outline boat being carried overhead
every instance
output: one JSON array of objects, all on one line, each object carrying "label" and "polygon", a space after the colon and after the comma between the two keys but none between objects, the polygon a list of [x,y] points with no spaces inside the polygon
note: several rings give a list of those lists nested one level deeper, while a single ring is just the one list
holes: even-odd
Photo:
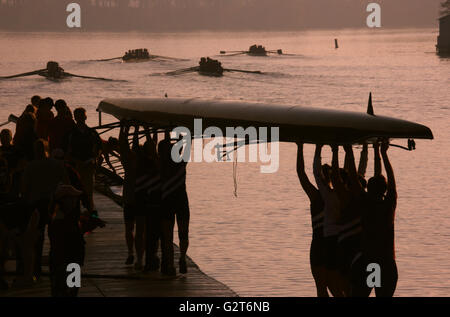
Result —
[{"label": "boat being carried overhead", "polygon": [[[101,101],[98,107],[98,111],[112,115],[120,120],[129,120],[142,122],[156,128],[166,129],[181,126],[194,131],[194,119],[202,119],[203,129],[214,126],[225,131],[227,127],[259,128],[268,127],[279,127],[279,141],[329,144],[357,144],[374,142],[380,138],[395,139],[433,139],[433,135],[430,129],[424,125],[390,117],[374,115],[370,100],[368,113],[353,112],[295,106],[290,106],[267,103],[255,103],[203,100],[194,98],[190,99],[155,98],[151,99],[108,99]],[[408,142],[409,147],[414,147],[410,144],[412,140]]]}]

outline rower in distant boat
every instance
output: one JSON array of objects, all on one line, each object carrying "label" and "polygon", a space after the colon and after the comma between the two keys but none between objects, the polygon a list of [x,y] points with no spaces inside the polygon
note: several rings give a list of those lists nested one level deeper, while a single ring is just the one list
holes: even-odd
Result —
[{"label": "rower in distant boat", "polygon": [[221,63],[217,60],[212,59],[208,57],[207,58],[203,57],[202,57],[199,63],[199,70],[198,70],[200,74],[205,75],[222,76],[224,70]]},{"label": "rower in distant boat", "polygon": [[41,75],[48,78],[57,79],[61,79],[65,77],[64,70],[62,67],[60,67],[58,63],[53,61],[49,61],[47,64],[47,66],[46,73],[43,75]]},{"label": "rower in distant boat", "polygon": [[124,62],[137,61],[149,60],[151,57],[149,53],[148,49],[137,49],[133,50],[130,50],[123,55],[122,59]]},{"label": "rower in distant boat", "polygon": [[255,45],[257,44],[250,46],[248,53],[249,55],[258,56],[267,56],[267,52],[268,53],[265,48],[261,45]]}]

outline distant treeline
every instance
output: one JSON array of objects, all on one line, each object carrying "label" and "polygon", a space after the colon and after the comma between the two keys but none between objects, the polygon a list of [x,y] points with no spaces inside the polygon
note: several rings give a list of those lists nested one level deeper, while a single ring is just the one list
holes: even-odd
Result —
[{"label": "distant treeline", "polygon": [[366,7],[369,2],[381,3],[382,9],[382,27],[416,27],[435,26],[441,0],[289,0],[74,0],[70,1],[58,0],[0,0],[0,29],[22,31],[59,31],[66,30],[67,4],[74,2],[80,4],[82,11],[82,29],[88,31],[161,31],[216,30],[286,30],[310,28],[323,28],[364,27],[367,15]]}]

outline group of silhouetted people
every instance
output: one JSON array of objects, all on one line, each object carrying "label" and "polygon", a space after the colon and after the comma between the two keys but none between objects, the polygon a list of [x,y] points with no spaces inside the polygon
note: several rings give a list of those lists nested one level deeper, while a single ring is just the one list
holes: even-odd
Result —
[{"label": "group of silhouetted people", "polygon": [[134,50],[130,50],[125,53],[123,57],[123,60],[138,59],[146,59],[150,58],[150,55],[148,50],[146,49],[136,49]]},{"label": "group of silhouetted people", "polygon": [[[376,297],[390,297],[394,294],[398,278],[395,258],[394,239],[394,220],[397,197],[395,180],[393,170],[387,155],[388,144],[385,140],[380,143],[374,143],[374,176],[367,181],[365,179],[368,155],[368,146],[364,144],[358,170],[356,168],[352,145],[344,145],[345,154],[344,168],[339,166],[339,146],[332,146],[332,165],[322,164],[321,157],[322,145],[317,145],[314,158],[313,169],[316,185],[311,184],[306,174],[303,153],[303,144],[298,144],[297,172],[300,182],[310,201],[313,235],[310,252],[311,269],[316,285],[318,297],[329,297],[328,290],[334,297],[367,297],[375,287]],[[380,269],[380,283],[374,287],[368,278],[375,266]],[[383,161],[387,176],[387,180],[382,174],[381,157]]]},{"label": "group of silhouetted people", "polygon": [[[32,286],[42,275],[42,257],[45,233],[47,227],[50,244],[49,265],[52,284],[52,296],[76,296],[76,289],[69,289],[66,284],[66,267],[70,263],[84,264],[84,243],[83,234],[96,228],[104,226],[104,222],[99,219],[93,203],[94,173],[98,158],[102,153],[102,141],[96,131],[86,125],[86,110],[78,107],[73,113],[64,100],[54,102],[52,98],[42,98],[35,95],[16,123],[16,129],[14,137],[9,129],[1,130],[0,167],[1,200],[0,207],[0,288],[7,289],[9,285],[4,278],[4,265],[8,258],[14,255],[16,259],[16,278],[13,286],[20,287]],[[85,207],[86,211],[82,213],[81,206]],[[52,109],[56,109],[56,117]]]},{"label": "group of silhouetted people", "polygon": [[47,64],[46,71],[46,75],[51,78],[58,79],[60,79],[64,77],[65,75],[64,69],[61,67],[60,67],[58,63],[53,61],[49,61]]},{"label": "group of silhouetted people", "polygon": [[[158,271],[167,276],[177,275],[174,263],[173,233],[176,220],[180,245],[179,273],[187,273],[186,253],[189,245],[189,204],[186,189],[186,162],[175,158],[182,153],[173,146],[179,141],[171,139],[169,132],[158,143],[158,130],[153,130],[146,124],[124,120],[120,124],[119,139],[102,140],[96,130],[86,125],[86,110],[78,107],[73,113],[64,100],[34,96],[17,121],[14,137],[9,129],[3,129],[0,134],[0,290],[10,287],[4,277],[4,264],[14,252],[16,260],[16,286],[31,286],[42,273],[42,256],[45,231],[47,227],[50,244],[49,264],[53,296],[76,296],[77,289],[69,289],[66,284],[68,263],[84,264],[84,234],[106,224],[97,217],[93,197],[95,171],[103,159],[114,170],[109,160],[109,155],[117,155],[124,169],[123,202],[126,241],[128,249],[127,265],[133,265],[137,271]],[[310,262],[318,296],[355,297],[368,297],[374,287],[376,296],[390,297],[394,294],[398,278],[394,245],[394,221],[397,197],[394,173],[387,154],[389,146],[387,141],[374,142],[374,176],[367,181],[365,177],[368,157],[368,146],[364,144],[357,170],[352,145],[344,145],[345,159],[343,167],[339,166],[339,146],[332,145],[332,165],[322,164],[322,145],[316,145],[313,167],[315,185],[309,181],[305,168],[302,143],[298,143],[297,173],[301,184],[310,201],[313,236],[310,252]],[[368,275],[374,264],[381,270],[381,284],[376,286],[368,283]],[[382,175],[382,160],[386,171],[387,179]],[[140,145],[140,138],[145,136],[145,143]],[[210,63],[211,60],[202,59],[201,63]],[[162,258],[157,257],[160,246]],[[81,211],[83,205],[87,211]]]},{"label": "group of silhouetted people", "polygon": [[201,72],[218,74],[222,74],[224,70],[221,63],[217,60],[212,59],[208,57],[207,58],[203,57],[202,57],[199,63],[199,69]]},{"label": "group of silhouetted people", "polygon": [[250,46],[249,51],[249,53],[254,54],[266,54],[267,52],[265,48],[261,45],[255,45],[257,44]]},{"label": "group of silhouetted people", "polygon": [[[158,133],[151,134],[148,126],[144,126],[141,132],[139,124],[122,120],[119,140],[121,160],[125,172],[123,189],[124,215],[128,252],[127,265],[134,264],[135,270],[154,271],[160,270],[162,274],[169,276],[176,276],[176,270],[174,264],[173,233],[176,218],[177,223],[180,248],[179,267],[179,273],[187,273],[186,253],[188,248],[189,220],[190,216],[188,199],[186,191],[186,162],[176,163],[173,159],[173,143],[168,132],[165,133],[165,138],[158,143]],[[143,145],[139,145],[139,136],[142,132],[147,139]],[[128,141],[131,127],[134,128],[131,146]],[[156,255],[160,245],[162,260]],[[136,258],[133,252],[136,251]]]}]

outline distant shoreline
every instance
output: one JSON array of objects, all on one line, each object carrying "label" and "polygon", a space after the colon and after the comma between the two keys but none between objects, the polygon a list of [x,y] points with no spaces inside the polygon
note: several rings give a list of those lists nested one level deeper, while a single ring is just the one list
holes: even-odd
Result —
[{"label": "distant shoreline", "polygon": [[419,27],[415,26],[393,27],[383,27],[379,29],[370,29],[366,27],[353,27],[331,28],[309,28],[287,29],[272,30],[266,29],[243,29],[239,30],[233,29],[211,29],[207,30],[203,29],[181,30],[156,30],[152,31],[134,30],[121,31],[115,30],[87,30],[83,29],[79,30],[70,29],[64,30],[49,30],[45,29],[41,30],[28,30],[0,29],[0,33],[12,33],[17,34],[21,33],[32,34],[50,33],[55,34],[81,34],[85,33],[94,34],[130,34],[128,33],[137,34],[186,34],[194,33],[205,34],[215,34],[238,33],[268,33],[272,34],[281,33],[290,33],[320,31],[340,32],[353,31],[381,32],[386,31],[402,31],[429,30],[427,29],[433,30],[438,34],[439,28],[437,24],[434,26],[427,26]]}]

